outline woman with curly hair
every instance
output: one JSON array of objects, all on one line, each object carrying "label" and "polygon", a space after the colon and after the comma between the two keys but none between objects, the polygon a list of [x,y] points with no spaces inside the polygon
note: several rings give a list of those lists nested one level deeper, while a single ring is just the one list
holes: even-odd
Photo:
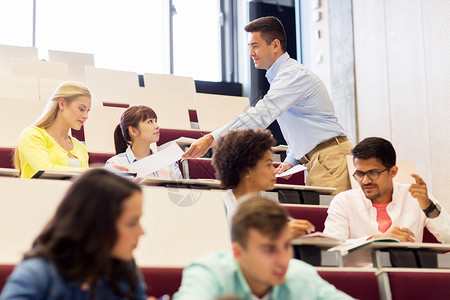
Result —
[{"label": "woman with curly hair", "polygon": [[[248,129],[244,130],[236,130],[228,132],[217,140],[213,149],[212,164],[216,171],[216,176],[221,182],[223,187],[228,188],[224,193],[224,202],[228,220],[231,220],[240,198],[245,195],[273,189],[276,182],[275,175],[277,172],[273,164],[273,154],[271,147],[275,145],[276,141],[268,130],[256,129]],[[291,235],[294,238],[309,233],[314,230],[314,226],[307,220],[297,220],[293,219],[290,223]]]}]

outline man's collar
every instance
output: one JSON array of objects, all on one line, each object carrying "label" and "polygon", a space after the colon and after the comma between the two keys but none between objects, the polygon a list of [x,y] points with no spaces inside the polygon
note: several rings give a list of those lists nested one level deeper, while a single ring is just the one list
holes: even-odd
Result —
[{"label": "man's collar", "polygon": [[[244,292],[245,296],[249,295],[253,295],[253,294],[248,283],[245,278],[240,267],[239,263],[236,261],[235,260],[236,265],[237,275],[238,278],[240,283],[241,283],[243,292]],[[277,295],[279,288],[279,286],[273,286],[269,291],[268,293],[273,295]]]},{"label": "man's collar", "polygon": [[[398,202],[396,195],[398,188],[397,183],[395,182],[393,182],[393,189],[391,202],[388,203],[392,203],[394,205]],[[365,196],[364,192],[361,187],[359,189],[363,199],[366,208],[369,208],[373,206],[372,203],[372,201]]]},{"label": "man's collar", "polygon": [[285,52],[277,59],[267,71],[265,75],[269,83],[270,84],[271,84],[278,71],[278,70],[282,63],[286,62],[290,57],[288,53],[286,52]]}]

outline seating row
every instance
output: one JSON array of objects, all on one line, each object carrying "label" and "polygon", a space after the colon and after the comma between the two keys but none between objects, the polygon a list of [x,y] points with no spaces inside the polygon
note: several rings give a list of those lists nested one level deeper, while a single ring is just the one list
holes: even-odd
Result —
[{"label": "seating row", "polygon": [[[375,274],[375,270],[361,270],[329,269],[322,268],[317,270],[320,276],[337,287],[339,289],[358,299],[374,299],[378,300],[379,296],[377,282]],[[146,267],[140,268],[148,289],[147,294],[152,296],[159,297],[166,295],[172,296],[178,289],[181,284],[183,268]],[[3,287],[9,275],[13,271],[14,265],[0,265],[0,292]]]},{"label": "seating row", "polygon": [[[134,104],[147,105],[153,108],[158,116],[158,123],[161,128],[184,131],[177,134],[179,136],[189,130],[197,131],[191,128],[191,122],[198,122],[201,132],[193,135],[202,136],[204,131],[209,132],[222,126],[246,109],[244,104],[238,109],[239,103],[233,106],[233,99],[229,96],[198,94],[199,103],[197,111],[189,111],[186,106],[177,105],[177,98],[169,98],[152,92],[145,88],[136,88],[148,94]],[[113,132],[120,120],[120,116],[127,109],[122,107],[92,106],[89,116],[81,133],[74,134],[77,138],[83,136],[89,152],[114,153]],[[11,129],[0,131],[0,146],[12,147],[16,145],[18,136],[23,129],[36,121],[47,103],[43,101],[33,101],[20,99],[0,98],[0,104],[3,108],[0,113],[0,127]],[[161,135],[161,142],[169,139]],[[3,84],[0,77],[0,95]],[[215,114],[211,107],[218,108]],[[158,97],[153,99],[150,95]],[[223,107],[228,106],[228,111]]]},{"label": "seating row", "polygon": [[[49,63],[43,62],[39,62],[38,57],[38,50],[34,47],[23,47],[7,45],[0,45],[0,74],[20,74],[22,73],[29,74],[33,72],[39,77],[55,78],[64,80],[85,81],[84,66],[94,66],[94,55],[92,54],[52,50],[48,50]],[[27,61],[28,66],[24,66],[24,61]]]},{"label": "seating row", "polygon": [[[321,277],[332,284],[338,289],[357,299],[373,300],[384,299],[448,299],[450,296],[450,290],[445,288],[446,285],[450,279],[450,271],[423,270],[407,269],[388,270],[381,271],[388,274],[388,288],[378,283],[380,274],[373,269],[335,268],[328,268],[318,267],[317,270]],[[157,297],[165,295],[172,296],[178,289],[181,284],[182,274],[182,268],[145,267],[140,269],[148,288],[147,294]],[[12,265],[0,265],[0,293],[14,266]]]}]

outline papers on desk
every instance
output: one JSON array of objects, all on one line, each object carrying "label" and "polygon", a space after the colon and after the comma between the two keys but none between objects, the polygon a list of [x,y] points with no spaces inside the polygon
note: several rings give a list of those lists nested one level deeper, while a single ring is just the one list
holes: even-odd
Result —
[{"label": "papers on desk", "polygon": [[172,142],[158,152],[135,162],[127,166],[126,166],[129,170],[131,172],[137,173],[137,177],[144,177],[173,163],[181,159],[181,157],[184,153],[179,146],[174,142]]},{"label": "papers on desk", "polygon": [[326,234],[322,232],[312,232],[314,233],[307,234],[299,237],[299,239],[326,239],[338,241],[343,241],[334,237]]},{"label": "papers on desk", "polygon": [[306,167],[300,164],[297,165],[284,172],[280,174],[276,174],[275,176],[278,177],[282,177],[294,174],[298,172],[300,172],[307,169]]},{"label": "papers on desk", "polygon": [[352,239],[348,240],[341,244],[329,249],[328,251],[340,251],[342,256],[350,252],[354,251],[358,249],[366,246],[373,243],[382,242],[401,242],[397,239],[393,238],[384,238],[372,239],[368,240],[364,237],[365,238]]},{"label": "papers on desk", "polygon": [[325,234],[321,232],[316,232],[304,235],[292,240],[291,242],[293,245],[297,245],[314,246],[321,248],[326,249],[334,247],[343,243],[343,241],[335,238],[331,236]]}]

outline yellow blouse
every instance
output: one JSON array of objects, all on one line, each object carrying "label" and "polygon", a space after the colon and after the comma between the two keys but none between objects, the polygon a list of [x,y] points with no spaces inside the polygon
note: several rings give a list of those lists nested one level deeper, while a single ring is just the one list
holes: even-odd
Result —
[{"label": "yellow blouse", "polygon": [[18,145],[19,157],[21,173],[21,178],[31,178],[38,170],[84,170],[88,168],[88,154],[85,146],[75,138],[71,137],[73,149],[69,152],[79,160],[81,168],[77,168],[69,167],[69,159],[68,152],[64,149],[49,135],[45,129],[33,126],[32,126],[25,129],[21,134]]}]

